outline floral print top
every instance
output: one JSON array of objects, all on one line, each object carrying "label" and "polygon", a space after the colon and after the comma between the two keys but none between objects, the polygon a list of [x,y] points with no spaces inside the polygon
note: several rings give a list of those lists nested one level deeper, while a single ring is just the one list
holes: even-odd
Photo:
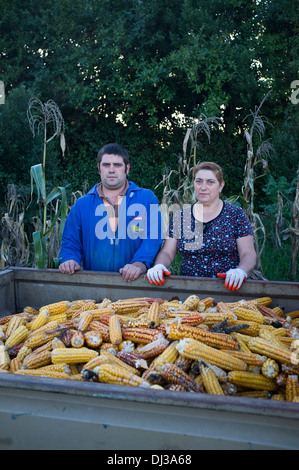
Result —
[{"label": "floral print top", "polygon": [[204,224],[195,219],[193,213],[193,205],[175,213],[170,223],[169,230],[169,238],[177,238],[177,245],[178,251],[182,256],[180,269],[182,275],[187,276],[210,277],[217,277],[217,273],[229,271],[229,269],[238,267],[239,261],[239,257],[237,247],[237,239],[243,237],[253,234],[253,228],[246,214],[242,209],[227,202],[223,202],[223,207],[219,215],[214,219]]}]

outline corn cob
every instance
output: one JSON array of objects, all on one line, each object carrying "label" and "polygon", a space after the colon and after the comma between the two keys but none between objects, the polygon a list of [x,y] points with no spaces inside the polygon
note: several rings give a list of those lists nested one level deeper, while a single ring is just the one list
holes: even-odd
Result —
[{"label": "corn cob", "polygon": [[71,325],[72,323],[73,325],[73,321],[67,318],[66,312],[62,312],[64,313],[55,314],[50,316],[51,321],[57,321],[59,323],[65,323],[69,321]]},{"label": "corn cob", "polygon": [[169,364],[162,364],[160,372],[166,382],[183,386],[186,390],[190,391],[199,392],[203,392],[203,389],[193,380],[181,369],[173,364],[167,363]]},{"label": "corn cob", "polygon": [[29,314],[34,316],[38,314],[40,312],[34,308],[30,306],[26,306],[24,309],[24,312],[29,313]]},{"label": "corn cob", "polygon": [[247,363],[248,365],[259,366],[263,366],[267,359],[267,358],[268,357],[257,354],[255,354],[249,351],[250,352],[236,351],[230,351],[231,355],[240,359]]},{"label": "corn cob", "polygon": [[286,317],[288,317],[292,320],[299,318],[299,310],[293,310],[295,311],[288,312],[286,315]]},{"label": "corn cob", "polygon": [[135,348],[135,344],[131,341],[129,340],[125,340],[127,341],[123,341],[118,345],[118,349],[119,351],[130,352],[134,352]]},{"label": "corn cob", "polygon": [[117,357],[113,354],[108,351],[102,351],[100,355],[100,358],[99,363],[102,364],[110,364],[115,366],[124,368],[125,369],[132,374],[139,375],[140,375],[139,371],[134,367],[131,366]]},{"label": "corn cob", "polygon": [[56,321],[50,321],[42,327],[34,331],[30,331],[28,337],[28,339],[40,333],[47,331],[47,332],[56,330],[60,328],[60,324]]},{"label": "corn cob", "polygon": [[268,399],[271,397],[271,393],[265,390],[250,390],[252,391],[238,392],[236,395],[236,396],[241,397],[253,398]]},{"label": "corn cob", "polygon": [[[255,337],[259,335],[260,328],[265,326],[260,323],[253,322],[249,321],[246,321],[245,324],[246,324],[246,328],[238,330],[238,332],[244,335]],[[244,321],[230,319],[229,321],[232,326],[237,326],[244,325]],[[245,342],[245,338],[243,336],[243,338]]]},{"label": "corn cob", "polygon": [[142,373],[142,378],[147,381],[150,385],[159,385],[163,386],[165,383],[165,381],[163,377],[160,372],[155,370],[151,368],[149,368]]},{"label": "corn cob", "polygon": [[172,322],[176,322],[180,325],[181,324],[187,324],[190,326],[196,326],[203,323],[206,319],[206,314],[201,312],[191,312],[189,313],[184,315],[176,318],[175,320],[171,320]]},{"label": "corn cob", "polygon": [[116,355],[118,351],[118,346],[111,343],[107,343],[103,342],[99,349],[100,349],[100,352],[108,351],[112,354],[116,356]]},{"label": "corn cob", "polygon": [[[190,295],[190,296],[186,298],[182,305],[182,308],[188,310],[197,310],[200,300],[198,296],[194,295]],[[205,304],[204,305],[205,307]]]},{"label": "corn cob", "polygon": [[122,339],[122,335],[121,324],[119,318],[117,315],[111,315],[109,319],[109,332],[110,342],[115,345],[117,345],[121,343],[123,338]]},{"label": "corn cob", "polygon": [[147,328],[148,326],[147,314],[146,317],[140,316],[142,317],[138,316],[137,318],[131,318],[131,317],[127,319],[123,322],[123,327],[126,328],[138,328],[136,327],[143,328]]},{"label": "corn cob", "polygon": [[51,352],[52,363],[55,364],[63,362],[63,363],[72,364],[86,363],[98,355],[97,351],[89,349],[85,347],[79,348],[56,348]]},{"label": "corn cob", "polygon": [[73,315],[72,317],[75,319],[79,317],[83,313],[90,310],[94,310],[96,309],[96,305],[94,300],[90,300],[83,303],[83,304]]},{"label": "corn cob", "polygon": [[259,311],[266,317],[272,320],[273,321],[278,321],[283,324],[288,323],[285,318],[278,315],[271,309],[269,307],[262,305],[257,305]]},{"label": "corn cob", "polygon": [[237,319],[236,315],[232,312],[233,313],[216,312],[212,312],[208,310],[204,312],[205,317],[204,320],[204,324],[210,326],[211,326],[218,323],[223,321],[227,318],[229,322],[232,320],[237,320]]},{"label": "corn cob", "polygon": [[115,313],[113,310],[113,309],[106,307],[108,308],[100,308],[88,310],[88,313],[92,315],[93,319],[92,321],[97,321],[102,319],[100,318],[104,315],[110,314],[110,315]]},{"label": "corn cob", "polygon": [[125,363],[134,368],[140,371],[144,371],[144,370],[148,369],[148,365],[145,359],[141,358],[136,354],[129,352],[127,352],[121,351],[117,353],[116,357]]},{"label": "corn cob", "polygon": [[9,370],[11,360],[7,350],[6,349],[4,345],[0,345],[0,368]]},{"label": "corn cob", "polygon": [[34,376],[42,377],[47,378],[66,379],[70,379],[71,376],[63,372],[59,372],[54,370],[48,370],[50,371],[39,369],[21,369],[17,371],[16,372],[17,375]]},{"label": "corn cob", "polygon": [[280,369],[279,365],[275,360],[268,358],[263,364],[261,370],[262,374],[266,377],[268,377],[272,379],[277,377],[279,373]]},{"label": "corn cob", "polygon": [[82,313],[81,313],[79,318],[78,321],[77,330],[83,332],[87,330],[89,326],[89,325],[93,319],[92,313],[91,315],[89,312],[90,311],[86,311]]},{"label": "corn cob", "polygon": [[8,322],[7,327],[5,332],[5,336],[7,340],[8,339],[16,329],[23,325],[25,325],[25,320],[23,317],[19,316],[15,316]]},{"label": "corn cob", "polygon": [[59,338],[58,339],[57,337],[52,340],[52,345],[53,349],[56,348],[65,348],[66,346],[64,342]]},{"label": "corn cob", "polygon": [[65,312],[70,306],[71,304],[71,302],[67,301],[62,301],[54,303],[41,307],[39,311],[46,310],[44,309],[48,310],[49,314],[52,315]]},{"label": "corn cob", "polygon": [[26,356],[28,356],[32,351],[32,349],[24,345],[24,346],[21,347],[17,354],[16,358],[22,363]]},{"label": "corn cob", "polygon": [[10,361],[10,372],[14,373],[22,367],[22,362],[16,357]]},{"label": "corn cob", "polygon": [[174,341],[175,342],[170,343],[163,352],[154,359],[151,364],[151,368],[156,370],[159,371],[162,365],[166,363],[174,363],[179,355],[178,350],[177,352],[176,346],[178,342]]},{"label": "corn cob", "polygon": [[271,305],[272,301],[272,299],[273,298],[265,296],[267,297],[262,297],[251,300],[251,303],[254,305],[262,305],[267,306]]},{"label": "corn cob", "polygon": [[243,339],[241,334],[237,332],[235,332],[231,333],[231,335],[237,342],[239,346],[240,351],[247,352],[251,352],[246,343]]},{"label": "corn cob", "polygon": [[160,317],[160,304],[156,302],[153,302],[150,307],[148,311],[147,320],[149,329],[150,328],[156,328],[159,326],[161,318]]},{"label": "corn cob", "polygon": [[91,330],[101,334],[104,342],[109,342],[109,337],[110,339],[109,332],[109,327],[101,322],[99,321],[93,320],[89,325],[89,327]]},{"label": "corn cob", "polygon": [[206,391],[208,394],[219,395],[224,395],[223,389],[222,389],[217,377],[214,371],[209,367],[207,367],[203,364],[200,365],[200,370],[203,380],[204,387]]},{"label": "corn cob", "polygon": [[155,329],[141,328],[123,328],[122,332],[122,336],[124,340],[130,340],[134,342],[135,343],[149,343],[157,339],[160,334],[161,334],[159,330]]},{"label": "corn cob", "polygon": [[234,313],[237,317],[238,320],[255,322],[256,323],[264,324],[265,320],[265,316],[260,313],[244,308],[239,307],[234,309]]},{"label": "corn cob", "polygon": [[220,351],[203,343],[193,339],[189,338],[184,339],[179,341],[176,347],[180,354],[187,357],[191,358],[195,360],[204,360],[225,370],[246,370],[247,364],[243,361],[230,355],[230,352]]},{"label": "corn cob", "polygon": [[127,370],[122,367],[117,367],[119,366],[108,364],[103,364],[98,367],[97,373],[99,382],[102,382],[112,384],[141,387],[149,388],[150,384],[143,379],[143,378],[136,375]]},{"label": "corn cob", "polygon": [[170,391],[182,392],[186,392],[186,388],[178,384],[168,384],[164,387],[166,388],[158,386],[160,385],[155,385],[150,388],[156,387],[163,388],[161,389],[166,389]]},{"label": "corn cob", "polygon": [[10,349],[15,346],[22,343],[28,335],[29,334],[29,330],[27,329],[25,325],[20,325],[11,335],[6,341],[5,344],[5,348],[6,350]]},{"label": "corn cob", "polygon": [[277,384],[272,380],[260,374],[250,373],[252,372],[238,371],[235,370],[228,373],[228,381],[238,386],[240,386],[255,390],[277,391]]},{"label": "corn cob", "polygon": [[286,400],[285,395],[284,395],[281,393],[276,393],[278,394],[273,394],[270,399],[273,400],[284,401]]},{"label": "corn cob", "polygon": [[0,325],[3,326],[7,325],[11,319],[20,317],[26,321],[30,315],[28,313],[24,312],[22,312],[22,313],[10,315],[4,317],[0,317]]},{"label": "corn cob", "polygon": [[74,348],[81,348],[84,344],[84,335],[82,331],[76,331],[72,336],[71,342],[71,346]]},{"label": "corn cob", "polygon": [[118,314],[125,314],[135,312],[139,310],[140,308],[145,307],[150,307],[150,303],[146,300],[139,299],[133,300],[135,299],[129,299],[127,300],[121,300],[114,302],[110,303],[111,308]]},{"label": "corn cob", "polygon": [[286,382],[286,401],[293,401],[294,398],[298,396],[298,375],[288,375]]},{"label": "corn cob", "polygon": [[32,349],[36,348],[45,344],[50,341],[52,341],[55,337],[59,337],[65,329],[56,329],[58,330],[49,331],[45,331],[38,333],[37,333],[30,337],[25,341],[24,345]]},{"label": "corn cob", "polygon": [[284,364],[292,364],[292,352],[287,350],[284,348],[278,347],[272,343],[262,338],[253,338],[249,341],[248,346],[252,352],[267,356],[280,362]]},{"label": "corn cob", "polygon": [[211,297],[207,297],[201,300],[201,302],[203,302],[205,306],[206,310],[208,308],[211,308],[216,305],[216,304],[215,300]]},{"label": "corn cob", "polygon": [[181,325],[171,324],[168,335],[170,339],[175,340],[179,340],[185,338],[190,338],[195,339],[204,343],[210,346],[225,349],[237,349],[238,345],[236,341],[230,335],[221,333],[216,333],[209,331],[196,327],[185,325]]},{"label": "corn cob", "polygon": [[50,364],[51,362],[51,351],[47,350],[39,352],[33,352],[27,356],[24,360],[22,365],[22,369],[36,369]]},{"label": "corn cob", "polygon": [[284,349],[288,350],[288,347],[283,344],[278,337],[277,337],[268,329],[266,329],[262,328],[259,332],[259,337],[260,337],[270,342],[278,347],[284,348]]},{"label": "corn cob", "polygon": [[163,352],[167,347],[169,345],[169,341],[166,340],[162,334],[160,337],[159,337],[155,340],[145,345],[140,347],[140,346],[135,349],[135,354],[141,358],[145,359],[149,359],[157,356]]},{"label": "corn cob", "polygon": [[44,326],[49,320],[50,315],[48,310],[47,309],[43,309],[35,318],[29,325],[31,331],[34,331]]},{"label": "corn cob", "polygon": [[84,339],[85,343],[88,348],[96,348],[100,347],[103,341],[103,337],[102,337],[101,333],[94,331],[87,331],[84,335]]},{"label": "corn cob", "polygon": [[[174,364],[185,372],[187,372],[190,368],[194,361],[192,359],[179,355],[175,361]],[[179,352],[176,349],[177,353]],[[152,363],[151,366],[152,368]]]}]

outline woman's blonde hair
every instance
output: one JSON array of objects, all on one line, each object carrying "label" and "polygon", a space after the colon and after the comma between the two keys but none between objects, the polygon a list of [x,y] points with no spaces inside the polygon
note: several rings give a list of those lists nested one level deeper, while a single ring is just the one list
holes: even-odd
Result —
[{"label": "woman's blonde hair", "polygon": [[202,162],[200,163],[194,167],[193,172],[193,180],[194,180],[199,170],[208,170],[212,171],[215,175],[217,179],[220,184],[224,183],[223,172],[222,168],[217,164],[213,162]]}]

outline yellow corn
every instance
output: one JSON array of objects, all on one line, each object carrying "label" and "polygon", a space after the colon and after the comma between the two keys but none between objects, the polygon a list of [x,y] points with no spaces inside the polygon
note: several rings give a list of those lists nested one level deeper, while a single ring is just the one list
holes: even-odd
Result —
[{"label": "yellow corn", "polygon": [[159,303],[155,302],[153,302],[150,307],[148,311],[147,319],[148,325],[151,328],[157,328],[160,324],[160,319],[161,321],[160,314],[160,307]]},{"label": "yellow corn", "polygon": [[263,364],[261,370],[262,374],[266,377],[268,377],[272,379],[277,377],[279,373],[280,369],[279,364],[273,359],[268,358]]},{"label": "yellow corn", "polygon": [[163,378],[169,383],[183,386],[186,390],[196,392],[203,392],[202,388],[180,368],[173,364],[167,363],[169,364],[163,364],[161,368],[160,372]]},{"label": "yellow corn", "polygon": [[253,338],[249,341],[248,346],[252,352],[267,356],[280,362],[284,364],[292,364],[292,352],[284,348],[279,347],[262,338]]},{"label": "yellow corn", "polygon": [[278,389],[276,382],[260,374],[253,373],[245,371],[238,371],[234,370],[229,372],[227,378],[229,382],[239,386],[245,387],[253,390],[257,390],[276,391]]},{"label": "yellow corn", "polygon": [[257,298],[252,300],[251,302],[255,305],[259,304],[260,305],[269,306],[272,302],[272,298],[270,297],[260,297],[262,298]]},{"label": "yellow corn", "polygon": [[247,366],[245,362],[240,359],[232,357],[229,351],[225,352],[226,351],[216,349],[196,340],[190,338],[186,338],[179,341],[176,347],[180,354],[187,357],[197,360],[202,360],[206,361],[223,369],[228,370],[246,370]]},{"label": "yellow corn", "polygon": [[123,314],[132,313],[138,311],[140,308],[145,307],[150,307],[150,302],[149,304],[148,299],[143,300],[141,299],[129,299],[127,300],[121,300],[114,302],[111,303],[110,306],[117,314]]},{"label": "yellow corn", "polygon": [[135,349],[134,353],[138,356],[143,359],[149,359],[157,356],[163,352],[167,347],[169,345],[169,341],[168,341],[163,337],[165,336],[161,336],[161,337],[143,346],[140,346]]},{"label": "yellow corn", "polygon": [[16,356],[19,361],[20,359],[20,363],[21,361],[22,363],[26,356],[28,356],[32,351],[32,349],[24,345],[24,346],[21,347]]},{"label": "yellow corn", "polygon": [[71,303],[72,302],[66,301],[59,301],[61,302],[51,303],[53,304],[46,305],[40,308],[40,311],[45,310],[45,309],[48,310],[50,316],[56,314],[62,313],[64,312],[70,307]]},{"label": "yellow corn", "polygon": [[121,343],[123,338],[122,337],[122,332],[120,320],[118,316],[116,315],[111,315],[109,319],[109,330],[110,342],[115,345],[117,345]]},{"label": "yellow corn", "polygon": [[123,328],[122,333],[122,338],[125,340],[130,340],[134,342],[135,343],[149,343],[157,339],[158,335],[162,334],[160,333],[159,329],[139,328]]},{"label": "yellow corn", "polygon": [[85,347],[79,348],[56,348],[52,351],[51,356],[53,364],[61,363],[74,364],[85,363],[89,361],[94,357],[98,356],[98,352]]},{"label": "yellow corn", "polygon": [[170,325],[168,334],[169,338],[173,340],[177,340],[185,338],[192,338],[202,342],[210,346],[225,349],[237,349],[238,347],[237,341],[227,334],[211,332],[204,329],[183,324],[178,326],[178,325],[174,323]]},{"label": "yellow corn", "polygon": [[190,296],[186,298],[182,305],[183,310],[184,309],[191,310],[197,310],[200,300],[198,296],[194,295],[190,295]]},{"label": "yellow corn", "polygon": [[234,309],[234,313],[237,317],[238,320],[242,320],[244,322],[249,321],[262,324],[265,322],[265,317],[260,313],[244,308],[239,307]]},{"label": "yellow corn", "polygon": [[43,345],[57,337],[61,334],[61,330],[56,330],[52,331],[44,331],[37,333],[30,337],[25,341],[24,345],[32,349],[36,348]]},{"label": "yellow corn", "polygon": [[77,331],[72,335],[71,342],[71,346],[74,348],[81,348],[84,344],[84,335],[82,331]]},{"label": "yellow corn", "polygon": [[268,357],[257,354],[255,354],[249,351],[250,352],[238,351],[230,351],[231,355],[240,359],[247,363],[249,365],[257,366],[261,366],[266,362],[267,358]]},{"label": "yellow corn", "polygon": [[293,401],[295,397],[299,396],[298,395],[298,375],[288,375],[286,382],[286,401]]},{"label": "yellow corn", "polygon": [[237,320],[237,319],[236,315],[232,312],[233,313],[215,312],[209,311],[205,311],[204,313],[205,317],[203,321],[205,325],[211,326],[218,323],[223,321],[227,318],[229,322],[232,320]]},{"label": "yellow corn", "polygon": [[149,388],[150,384],[142,378],[121,367],[115,365],[109,364],[101,364],[97,369],[98,378],[99,382],[102,382],[112,384],[131,386],[144,387]]},{"label": "yellow corn", "polygon": [[262,328],[259,332],[259,337],[260,337],[270,342],[278,347],[289,349],[280,341],[279,337],[275,336],[272,332],[271,330]]},{"label": "yellow corn", "polygon": [[30,324],[30,330],[33,331],[34,331],[44,326],[49,320],[50,315],[48,310],[47,309],[43,309]]},{"label": "yellow corn", "polygon": [[6,339],[8,339],[14,331],[18,328],[23,325],[25,325],[25,320],[23,317],[15,315],[9,322],[8,322],[6,331],[5,333]]},{"label": "yellow corn", "polygon": [[131,366],[120,359],[115,355],[108,351],[101,351],[99,362],[102,364],[109,364],[126,369],[129,372],[134,375],[140,375],[138,370],[134,367]]},{"label": "yellow corn", "polygon": [[6,341],[5,344],[5,348],[6,350],[10,349],[15,346],[21,344],[29,334],[29,330],[27,329],[25,325],[20,325],[11,335]]},{"label": "yellow corn", "polygon": [[104,342],[109,342],[110,337],[109,334],[109,327],[101,322],[99,321],[93,320],[89,325],[89,327],[91,330],[101,334]]},{"label": "yellow corn", "polygon": [[222,388],[214,371],[210,367],[206,367],[203,363],[200,366],[200,372],[202,376],[204,388],[208,394],[219,395],[224,395],[223,389]]},{"label": "yellow corn", "polygon": [[63,323],[67,321],[68,319],[66,312],[61,313],[52,315],[51,316],[51,321],[56,321],[60,323]]},{"label": "yellow corn", "polygon": [[53,370],[32,369],[19,369],[16,373],[17,375],[34,376],[42,377],[47,378],[66,379],[70,379],[71,376],[66,373]]},{"label": "yellow corn", "polygon": [[281,393],[276,393],[278,394],[274,394],[271,396],[271,400],[285,401],[286,400],[285,395],[284,395]]},{"label": "yellow corn", "polygon": [[14,373],[18,370],[21,369],[22,365],[22,362],[16,357],[12,359],[10,363],[10,372]]},{"label": "yellow corn", "polygon": [[270,398],[270,394],[268,391],[264,390],[250,390],[252,391],[238,392],[236,395],[236,396],[241,397],[253,398],[268,399]]},{"label": "yellow corn", "polygon": [[174,363],[178,357],[179,353],[176,347],[177,343],[179,342],[175,341],[171,343],[170,343],[164,351],[152,361],[151,366],[151,368],[156,370],[158,371],[160,370],[162,365],[166,363]]},{"label": "yellow corn", "polygon": [[78,331],[79,331],[83,332],[87,330],[89,326],[93,319],[92,313],[91,315],[89,312],[90,311],[86,311],[81,313],[79,319],[77,327]]},{"label": "yellow corn", "polygon": [[22,369],[36,369],[50,364],[51,362],[51,351],[47,350],[43,350],[45,351],[37,352],[33,352],[27,356],[25,358],[22,365]]},{"label": "yellow corn", "polygon": [[100,347],[103,341],[103,337],[102,337],[101,333],[94,331],[88,331],[84,333],[84,339],[85,343],[88,348],[96,348]]},{"label": "yellow corn", "polygon": [[63,341],[59,338],[58,339],[57,337],[52,340],[52,345],[53,349],[56,348],[65,348],[66,346]]},{"label": "yellow corn", "polygon": [[243,339],[242,336],[242,334],[236,332],[232,332],[231,335],[237,342],[239,346],[240,351],[247,352],[251,352],[246,343]]},{"label": "yellow corn", "polygon": [[0,368],[9,370],[11,360],[7,350],[6,350],[4,345],[0,345]]}]

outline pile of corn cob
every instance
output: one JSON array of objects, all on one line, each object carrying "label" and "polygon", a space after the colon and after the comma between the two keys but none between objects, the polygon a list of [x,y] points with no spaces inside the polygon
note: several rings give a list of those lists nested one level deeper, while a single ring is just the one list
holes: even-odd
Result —
[{"label": "pile of corn cob", "polygon": [[210,297],[202,299],[192,294],[183,302],[176,300],[167,301],[160,299],[146,297],[113,301],[106,299],[98,303],[93,300],[62,301],[43,306],[38,310],[27,306],[22,313],[0,317],[0,372],[13,374],[96,382],[167,390],[261,398],[299,402],[299,329],[299,310],[285,313],[280,307],[271,308],[272,298],[264,297],[249,301],[241,300],[232,303],[216,302]]}]

